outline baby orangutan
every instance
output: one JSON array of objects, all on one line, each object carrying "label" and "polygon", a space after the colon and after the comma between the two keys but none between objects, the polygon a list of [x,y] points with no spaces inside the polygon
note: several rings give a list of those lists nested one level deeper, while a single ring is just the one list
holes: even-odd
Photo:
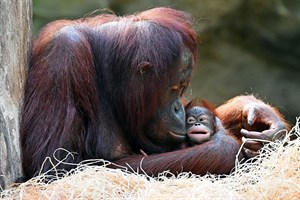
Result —
[{"label": "baby orangutan", "polygon": [[215,112],[215,107],[206,101],[201,101],[200,104],[196,98],[185,106],[186,118],[187,141],[188,143],[184,145],[193,146],[197,144],[201,144],[210,140],[214,137],[217,137],[223,135],[227,135],[226,131],[223,126],[221,122],[217,116]]},{"label": "baby orangutan", "polygon": [[[186,118],[187,141],[180,147],[183,148],[190,146],[193,146],[197,144],[201,144],[208,141],[218,132],[225,132],[224,128],[219,120],[213,112],[214,108],[209,104],[203,101],[201,102],[201,106],[195,106],[199,104],[197,104],[193,101],[192,101],[187,105],[185,106]],[[148,156],[141,148],[140,151],[144,156]]]},{"label": "baby orangutan", "polygon": [[204,107],[203,107],[196,106],[191,108],[186,111],[186,124],[188,143],[191,144],[200,144],[209,140],[216,132],[216,118],[214,114],[208,109]]}]

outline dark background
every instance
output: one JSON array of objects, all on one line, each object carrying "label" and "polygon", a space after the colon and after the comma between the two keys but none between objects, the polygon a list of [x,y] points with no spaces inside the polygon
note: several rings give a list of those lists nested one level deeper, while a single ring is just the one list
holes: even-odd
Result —
[{"label": "dark background", "polygon": [[190,98],[197,97],[208,100],[215,104],[219,105],[233,96],[244,94],[254,94],[278,108],[290,122],[295,123],[296,117],[300,115],[300,19],[300,0],[174,0],[54,0],[33,0],[34,23],[33,30],[34,35],[45,24],[56,19],[66,18],[70,19],[103,13],[105,8],[111,10],[117,15],[130,14],[147,9],[160,6],[165,6],[183,10],[192,14],[195,19],[199,45],[199,60],[190,87],[185,94]]}]

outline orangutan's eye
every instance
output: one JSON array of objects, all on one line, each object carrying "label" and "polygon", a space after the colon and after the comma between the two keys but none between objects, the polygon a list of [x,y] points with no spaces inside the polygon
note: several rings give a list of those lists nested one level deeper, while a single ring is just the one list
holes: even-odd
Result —
[{"label": "orangutan's eye", "polygon": [[181,97],[184,93],[187,87],[184,85],[183,85],[181,89],[180,95]]},{"label": "orangutan's eye", "polygon": [[186,82],[181,83],[183,82],[181,82],[177,84],[173,86],[172,85],[172,90],[178,92],[179,92],[179,96],[182,96],[184,93],[187,87],[188,83]]},{"label": "orangutan's eye", "polygon": [[198,120],[200,122],[207,120],[207,117],[205,116],[200,116]]},{"label": "orangutan's eye", "polygon": [[179,84],[175,84],[177,85],[172,86],[172,90],[177,91],[181,90],[180,89],[180,85]]},{"label": "orangutan's eye", "polygon": [[187,120],[188,125],[189,124],[193,124],[196,123],[196,119],[193,117],[189,117]]}]

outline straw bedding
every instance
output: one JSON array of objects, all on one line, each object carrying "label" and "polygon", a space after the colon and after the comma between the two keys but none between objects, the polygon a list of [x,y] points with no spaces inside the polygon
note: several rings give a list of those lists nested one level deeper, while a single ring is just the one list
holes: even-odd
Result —
[{"label": "straw bedding", "polygon": [[[246,163],[237,163],[235,171],[227,176],[221,176],[208,174],[202,177],[188,173],[182,173],[176,176],[166,172],[155,178],[140,174],[130,173],[120,169],[116,170],[105,167],[108,162],[101,160],[95,160],[79,164],[77,168],[69,173],[65,173],[65,177],[54,181],[49,184],[43,182],[44,178],[52,178],[45,175],[39,176],[19,185],[12,186],[1,193],[0,199],[108,199],[300,199],[300,117],[296,125],[289,134],[294,134],[298,137],[294,141],[289,141],[287,136],[284,141],[275,141],[264,147],[261,154],[253,160]],[[90,165],[95,162],[104,163],[100,166]]]}]

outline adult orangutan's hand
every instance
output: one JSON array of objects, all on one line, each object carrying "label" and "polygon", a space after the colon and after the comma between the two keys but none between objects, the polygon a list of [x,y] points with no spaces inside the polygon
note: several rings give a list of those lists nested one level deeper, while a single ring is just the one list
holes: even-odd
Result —
[{"label": "adult orangutan's hand", "polygon": [[269,105],[259,101],[257,102],[253,102],[246,105],[245,106],[242,111],[242,125],[243,127],[240,132],[245,138],[262,140],[261,141],[247,140],[244,145],[245,151],[246,156],[251,157],[257,155],[257,151],[263,147],[266,142],[270,141],[274,141],[277,139],[283,139],[287,133],[290,128],[288,124],[285,121],[277,110]]}]

